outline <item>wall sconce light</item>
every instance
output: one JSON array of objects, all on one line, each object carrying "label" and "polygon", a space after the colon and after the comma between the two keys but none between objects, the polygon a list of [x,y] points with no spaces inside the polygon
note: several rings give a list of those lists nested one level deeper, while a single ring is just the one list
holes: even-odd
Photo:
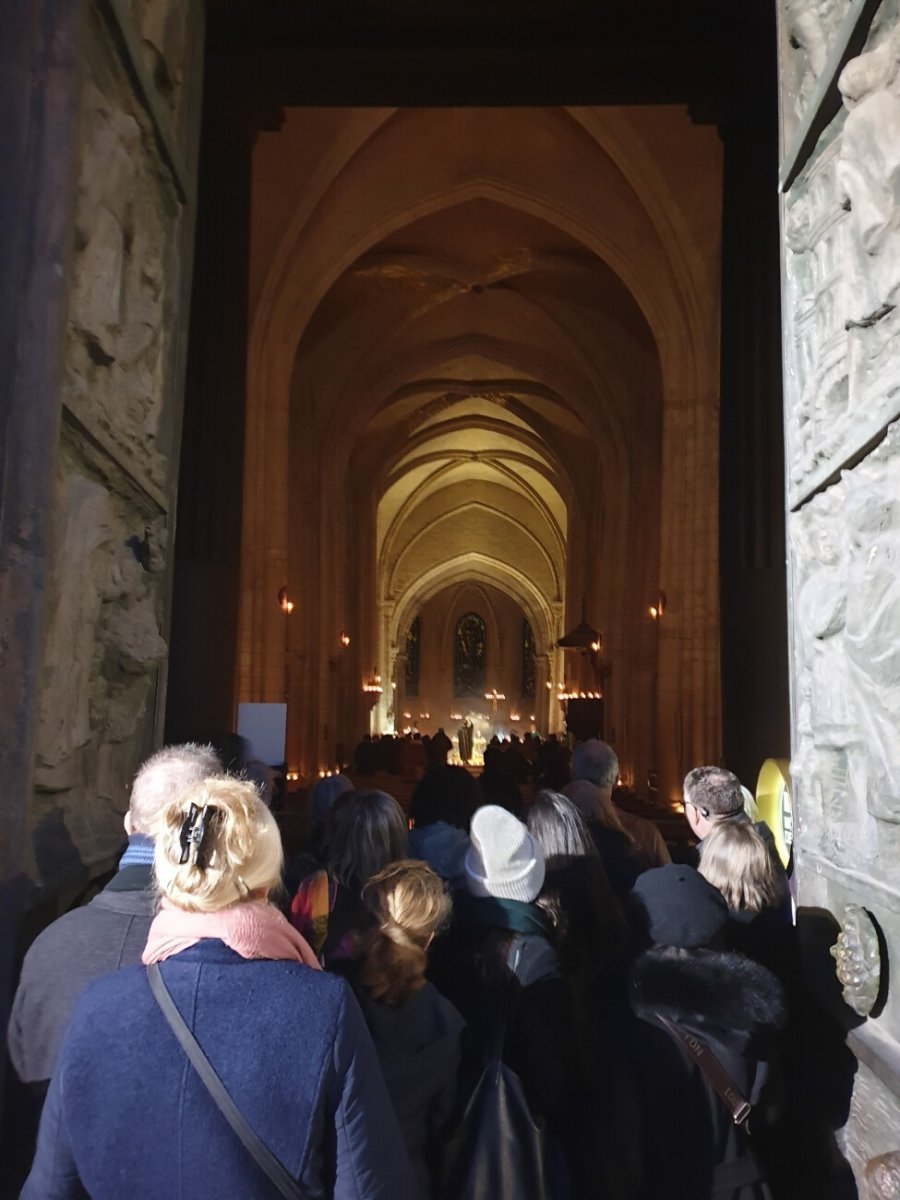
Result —
[{"label": "wall sconce light", "polygon": [[657,620],[662,618],[665,612],[667,601],[666,592],[660,591],[656,605],[651,605],[648,610],[649,615],[652,620]]},{"label": "wall sconce light", "polygon": [[293,769],[287,771],[286,776],[286,780],[289,782],[297,782],[300,777],[299,772]]},{"label": "wall sconce light", "polygon": [[511,722],[518,722],[520,719],[520,713],[510,713],[509,718]]},{"label": "wall sconce light", "polygon": [[403,712],[402,715],[404,719],[408,720],[412,718],[412,716],[411,712]]},{"label": "wall sconce light", "polygon": [[552,682],[548,680],[545,685],[547,689],[548,690],[552,690]]},{"label": "wall sconce light", "polygon": [[350,636],[342,629],[340,633],[340,642],[342,646],[346,648],[350,645]]},{"label": "wall sconce light", "polygon": [[288,598],[287,587],[282,587],[278,593],[278,603],[280,608],[286,615],[290,615],[294,609],[294,603]]}]

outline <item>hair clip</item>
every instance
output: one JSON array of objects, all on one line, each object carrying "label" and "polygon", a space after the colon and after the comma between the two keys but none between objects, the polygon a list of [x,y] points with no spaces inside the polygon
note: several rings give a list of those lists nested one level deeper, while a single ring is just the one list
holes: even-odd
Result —
[{"label": "hair clip", "polygon": [[205,870],[206,863],[201,859],[202,845],[209,826],[209,821],[216,811],[215,807],[206,805],[201,807],[192,802],[180,829],[180,841],[181,851],[180,864],[186,864],[191,857],[193,846],[193,865]]}]

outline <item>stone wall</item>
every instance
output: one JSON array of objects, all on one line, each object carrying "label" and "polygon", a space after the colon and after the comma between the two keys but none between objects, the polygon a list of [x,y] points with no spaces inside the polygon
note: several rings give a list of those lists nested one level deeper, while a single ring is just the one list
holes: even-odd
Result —
[{"label": "stone wall", "polygon": [[[900,1148],[900,716],[900,311],[900,7],[890,0],[877,9],[819,0],[792,0],[782,6],[782,81],[785,424],[792,629],[792,765],[796,819],[795,853],[801,906],[825,908],[841,922],[850,903],[868,910],[881,940],[882,974],[876,1006],[849,1037],[861,1064],[843,1142],[860,1181],[868,1159]],[[858,1001],[861,978],[844,995]]]},{"label": "stone wall", "polygon": [[158,740],[165,687],[170,550],[182,397],[184,311],[188,294],[196,145],[196,107],[199,103],[202,20],[199,5],[178,0],[87,5],[82,40],[81,106],[63,378],[43,656],[35,724],[34,792],[28,815],[29,833],[24,868],[34,881],[52,893],[114,862],[134,770]]}]

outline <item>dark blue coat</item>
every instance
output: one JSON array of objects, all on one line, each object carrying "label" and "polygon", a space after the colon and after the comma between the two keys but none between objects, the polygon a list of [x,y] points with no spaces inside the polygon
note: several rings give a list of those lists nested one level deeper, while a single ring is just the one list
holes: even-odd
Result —
[{"label": "dark blue coat", "polygon": [[[355,998],[345,981],[292,962],[242,959],[218,940],[202,942],[161,964],[161,972],[177,1006],[246,1120],[312,1198],[335,1196],[339,1200],[407,1200],[415,1194],[410,1165],[373,1046]],[[88,1195],[96,1200],[193,1200],[199,1197],[234,1196],[246,1200],[269,1200],[278,1194],[221,1116],[181,1049],[152,996],[143,967],[130,967],[96,981],[83,993],[66,1036],[44,1109],[34,1165],[22,1195],[23,1200],[58,1200]]]}]

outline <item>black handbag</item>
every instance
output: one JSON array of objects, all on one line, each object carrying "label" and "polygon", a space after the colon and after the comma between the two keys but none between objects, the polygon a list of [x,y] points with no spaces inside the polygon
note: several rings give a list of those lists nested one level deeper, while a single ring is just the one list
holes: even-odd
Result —
[{"label": "black handbag", "polygon": [[533,1117],[519,1076],[502,1061],[508,1017],[502,1015],[487,1049],[484,1067],[468,1098],[461,1118],[444,1145],[441,1196],[447,1200],[550,1200],[547,1172],[546,1136],[543,1122]]},{"label": "black handbag", "polygon": [[157,962],[147,967],[147,976],[152,993],[166,1020],[216,1105],[250,1155],[286,1200],[309,1200],[296,1181],[253,1131],[234,1102],[179,1012],[163,980]]}]

